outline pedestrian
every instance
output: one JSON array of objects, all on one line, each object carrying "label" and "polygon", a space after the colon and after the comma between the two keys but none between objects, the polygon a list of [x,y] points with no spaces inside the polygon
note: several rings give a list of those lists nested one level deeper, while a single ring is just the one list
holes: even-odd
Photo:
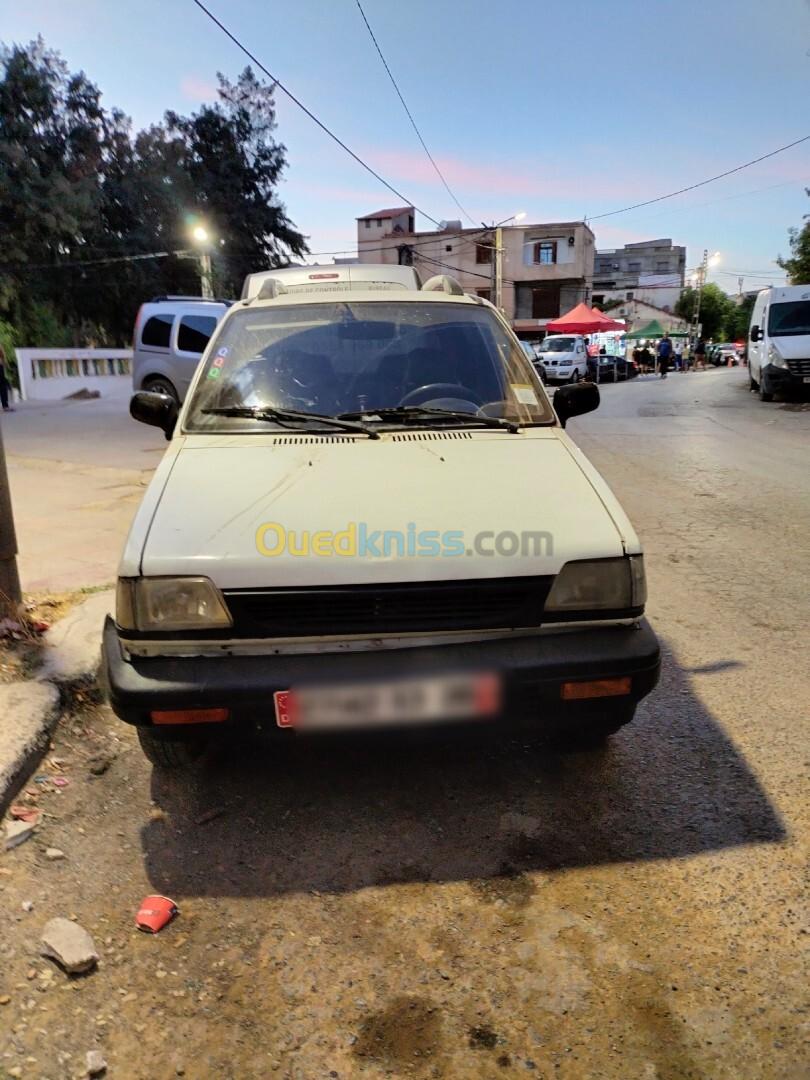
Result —
[{"label": "pedestrian", "polygon": [[682,359],[683,371],[689,371],[691,363],[691,351],[688,339],[686,343],[683,347],[682,354]]},{"label": "pedestrian", "polygon": [[0,343],[0,403],[4,412],[11,412],[15,410],[10,406],[9,395],[9,384],[7,372],[7,357],[2,343]]},{"label": "pedestrian", "polygon": [[679,339],[674,346],[674,362],[675,370],[679,371],[683,371],[683,344]]},{"label": "pedestrian", "polygon": [[695,348],[695,362],[694,366],[696,371],[700,367],[701,369],[705,368],[706,350],[706,344],[705,340],[701,335]]},{"label": "pedestrian", "polygon": [[653,361],[653,357],[647,344],[645,343],[640,353],[641,370],[644,374],[649,373]]},{"label": "pedestrian", "polygon": [[658,365],[661,379],[667,378],[667,373],[672,356],[672,344],[667,334],[659,341],[657,348]]}]

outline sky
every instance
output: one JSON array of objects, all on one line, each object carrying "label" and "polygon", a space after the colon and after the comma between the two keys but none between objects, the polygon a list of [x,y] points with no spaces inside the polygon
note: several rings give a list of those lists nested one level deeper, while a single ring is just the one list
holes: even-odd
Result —
[{"label": "sky", "polygon": [[[423,137],[457,198],[476,222],[499,220],[524,211],[528,222],[588,219],[696,183],[810,133],[810,0],[497,0],[360,0]],[[463,217],[431,167],[385,73],[354,0],[206,0],[214,12],[303,103],[411,202],[439,221]],[[159,121],[167,109],[188,113],[214,98],[218,70],[235,79],[248,60],[190,0],[35,0],[0,0],[0,41],[26,43],[40,33],[74,70],[81,69],[103,90],[105,106],[123,108],[138,128]],[[709,276],[729,292],[760,287],[785,280],[774,259],[788,252],[788,229],[810,211],[810,141],[759,164],[681,197],[593,222],[599,250],[663,236],[687,247],[687,267],[698,265],[705,247],[721,254]],[[355,217],[402,202],[351,159],[277,90],[278,138],[287,148],[288,167],[278,194],[314,253],[355,250]],[[417,214],[417,228],[433,228],[428,219]]]}]

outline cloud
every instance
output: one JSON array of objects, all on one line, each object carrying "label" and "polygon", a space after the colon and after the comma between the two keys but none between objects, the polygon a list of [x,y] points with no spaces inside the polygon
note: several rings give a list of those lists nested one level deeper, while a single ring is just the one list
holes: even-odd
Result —
[{"label": "cloud", "polygon": [[218,101],[218,87],[213,81],[193,74],[188,74],[182,78],[180,85],[181,94],[188,100],[195,103]]}]

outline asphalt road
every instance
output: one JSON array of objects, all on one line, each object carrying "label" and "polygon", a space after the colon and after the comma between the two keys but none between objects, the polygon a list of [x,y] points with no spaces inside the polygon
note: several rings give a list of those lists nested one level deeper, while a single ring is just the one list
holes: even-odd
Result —
[{"label": "asphalt road", "polygon": [[[279,758],[254,745],[215,756],[186,778],[152,773],[131,734],[105,711],[82,708],[62,727],[54,751],[70,784],[32,783],[47,814],[34,839],[2,857],[0,965],[0,1065],[26,1077],[82,1076],[85,1051],[99,1047],[113,1076],[325,1079],[542,1077],[743,1080],[808,1076],[807,930],[810,495],[808,406],[761,403],[746,391],[745,372],[718,370],[606,387],[601,411],[572,423],[571,431],[617,492],[647,545],[650,615],[666,649],[662,684],[607,751],[554,756],[514,743],[409,747],[391,753],[354,746],[338,751],[301,747]],[[98,972],[69,982],[36,954],[37,935],[47,917],[73,913],[93,933],[104,957]],[[156,938],[137,933],[131,922],[144,893],[171,895],[181,907],[180,917]],[[102,776],[89,773],[89,758],[100,753],[114,759]],[[60,847],[67,858],[49,862],[44,847]]]}]

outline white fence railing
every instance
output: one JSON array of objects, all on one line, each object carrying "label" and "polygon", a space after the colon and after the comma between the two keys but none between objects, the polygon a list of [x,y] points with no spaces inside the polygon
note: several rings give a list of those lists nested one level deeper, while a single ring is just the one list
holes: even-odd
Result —
[{"label": "white fence railing", "polygon": [[101,397],[128,397],[132,389],[131,365],[132,349],[83,348],[77,349],[43,348],[16,348],[16,353],[21,400],[60,400],[82,389],[99,391]]}]

